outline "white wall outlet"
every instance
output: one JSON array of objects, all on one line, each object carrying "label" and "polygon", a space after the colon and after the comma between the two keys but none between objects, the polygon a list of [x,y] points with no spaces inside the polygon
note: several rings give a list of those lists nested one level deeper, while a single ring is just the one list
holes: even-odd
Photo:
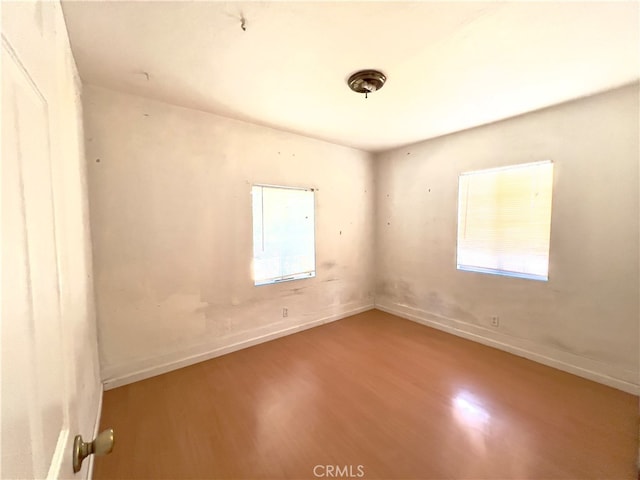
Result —
[{"label": "white wall outlet", "polygon": [[288,317],[288,308],[284,307],[282,311],[282,317],[285,318],[283,317]]},{"label": "white wall outlet", "polygon": [[491,325],[494,327],[499,327],[499,317],[496,315],[495,315],[491,317]]}]

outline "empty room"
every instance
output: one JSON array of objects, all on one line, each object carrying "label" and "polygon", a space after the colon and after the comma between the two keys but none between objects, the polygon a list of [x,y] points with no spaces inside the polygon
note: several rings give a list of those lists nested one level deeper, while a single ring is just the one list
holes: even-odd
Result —
[{"label": "empty room", "polygon": [[607,2],[381,2],[63,1],[2,1],[2,188],[1,479],[639,479],[640,377],[640,3],[633,1]]}]

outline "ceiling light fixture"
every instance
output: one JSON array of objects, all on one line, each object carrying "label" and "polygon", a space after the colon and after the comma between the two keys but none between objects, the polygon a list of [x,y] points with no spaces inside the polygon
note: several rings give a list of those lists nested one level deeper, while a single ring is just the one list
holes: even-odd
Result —
[{"label": "ceiling light fixture", "polygon": [[354,91],[358,93],[364,93],[366,99],[368,94],[377,91],[383,86],[386,81],[386,76],[382,73],[376,70],[364,70],[353,73],[348,80],[348,86]]}]

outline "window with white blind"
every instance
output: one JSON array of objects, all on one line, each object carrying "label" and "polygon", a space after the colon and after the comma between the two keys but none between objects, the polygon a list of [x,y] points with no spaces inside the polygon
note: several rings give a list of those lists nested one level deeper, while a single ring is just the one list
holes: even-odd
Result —
[{"label": "window with white blind", "polygon": [[314,195],[313,189],[296,188],[264,185],[253,185],[252,190],[253,234],[253,272],[255,285],[263,285],[299,279],[315,277],[315,248]]},{"label": "window with white blind", "polygon": [[506,167],[463,173],[459,179],[457,269],[463,270],[547,281],[548,275],[553,174],[553,164],[550,160]]}]

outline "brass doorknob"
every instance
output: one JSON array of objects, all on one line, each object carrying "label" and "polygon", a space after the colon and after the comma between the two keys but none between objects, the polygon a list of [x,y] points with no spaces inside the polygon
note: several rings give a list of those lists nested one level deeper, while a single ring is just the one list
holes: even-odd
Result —
[{"label": "brass doorknob", "polygon": [[81,434],[75,437],[73,449],[73,470],[75,474],[81,469],[82,461],[88,456],[92,454],[99,455],[107,455],[113,450],[114,442],[114,430],[110,428],[100,433],[92,442],[83,442]]}]

